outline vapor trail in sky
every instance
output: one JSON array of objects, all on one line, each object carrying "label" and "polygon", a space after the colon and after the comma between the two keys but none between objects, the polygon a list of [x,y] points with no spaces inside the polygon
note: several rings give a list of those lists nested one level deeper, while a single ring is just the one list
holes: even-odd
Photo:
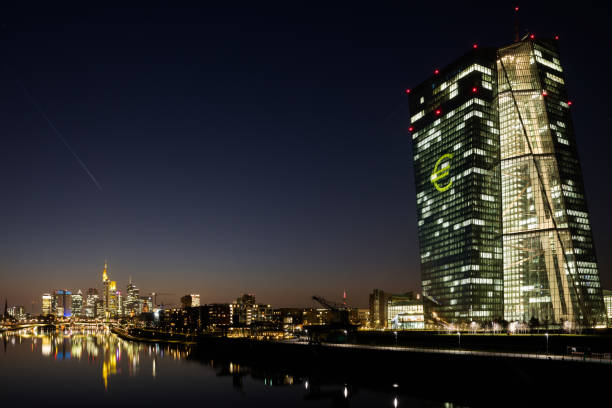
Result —
[{"label": "vapor trail in sky", "polygon": [[47,123],[48,125],[74,157],[96,186],[102,192],[102,187],[89,169],[72,148],[67,141],[45,113],[40,106],[21,81],[17,80],[27,98],[38,111]]}]

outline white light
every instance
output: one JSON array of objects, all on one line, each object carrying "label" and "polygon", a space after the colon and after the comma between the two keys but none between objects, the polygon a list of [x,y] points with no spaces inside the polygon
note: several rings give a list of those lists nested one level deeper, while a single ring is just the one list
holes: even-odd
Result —
[{"label": "white light", "polygon": [[344,388],[344,397],[347,398],[348,396],[348,390],[346,386]]},{"label": "white light", "polygon": [[396,408],[397,408],[398,404],[398,399],[396,396],[393,401],[393,406]]}]

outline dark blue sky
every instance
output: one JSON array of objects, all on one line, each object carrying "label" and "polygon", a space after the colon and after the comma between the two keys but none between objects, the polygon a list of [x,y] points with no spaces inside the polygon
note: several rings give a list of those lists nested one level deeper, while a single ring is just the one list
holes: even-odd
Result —
[{"label": "dark blue sky", "polygon": [[[45,290],[101,287],[100,269],[106,257],[111,263],[111,276],[123,289],[130,275],[143,292],[201,293],[203,302],[227,302],[246,291],[275,306],[310,305],[312,293],[338,299],[346,288],[350,303],[365,307],[369,290],[376,287],[398,292],[420,287],[413,173],[405,89],[422,81],[433,71],[468,51],[474,43],[499,46],[513,40],[513,2],[431,3],[415,6],[413,2],[350,2],[329,6],[324,3],[236,4],[223,8],[168,8],[154,1],[148,9],[61,7],[4,8],[0,15],[2,60],[0,83],[0,183],[3,193],[0,202],[0,298],[8,297],[10,304],[28,304]],[[521,26],[541,36],[559,35],[581,157],[604,287],[612,287],[609,207],[608,163],[610,73],[610,10],[583,2],[569,6],[551,2],[521,6]],[[102,186],[100,191],[25,95],[22,83]]]}]

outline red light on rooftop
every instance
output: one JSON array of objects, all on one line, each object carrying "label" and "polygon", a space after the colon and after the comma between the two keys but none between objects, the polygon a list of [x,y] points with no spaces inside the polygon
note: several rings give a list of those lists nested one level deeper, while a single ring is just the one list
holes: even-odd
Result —
[{"label": "red light on rooftop", "polygon": [[411,132],[413,131],[413,127],[411,126],[407,129]]},{"label": "red light on rooftop", "polygon": [[472,90],[473,93],[476,93],[477,91],[477,87],[473,87]]},{"label": "red light on rooftop", "polygon": [[573,102],[572,104],[572,101],[569,101],[567,102],[568,106],[572,106]]},{"label": "red light on rooftop", "polygon": [[436,115],[440,115],[441,114],[441,110],[439,109],[438,108],[435,112]]},{"label": "red light on rooftop", "polygon": [[518,12],[519,11],[519,7],[517,5],[515,8],[515,12]]},{"label": "red light on rooftop", "polygon": [[559,36],[557,34],[554,38],[555,40],[559,40]]},{"label": "red light on rooftop", "polygon": [[478,48],[478,44],[473,44],[473,48],[476,49]]},{"label": "red light on rooftop", "polygon": [[437,69],[435,69],[434,72],[434,74],[437,74],[435,75],[439,74],[439,70]]},{"label": "red light on rooftop", "polygon": [[531,39],[535,39],[535,35],[533,34],[532,34],[528,37]]},{"label": "red light on rooftop", "polygon": [[547,96],[547,91],[545,90],[542,91],[542,96]]},{"label": "red light on rooftop", "polygon": [[411,93],[411,89],[406,89],[405,92],[406,94],[410,94]]}]

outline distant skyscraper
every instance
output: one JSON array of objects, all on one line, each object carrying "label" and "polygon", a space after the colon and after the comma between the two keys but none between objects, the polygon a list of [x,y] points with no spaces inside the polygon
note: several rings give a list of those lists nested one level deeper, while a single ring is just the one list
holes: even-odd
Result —
[{"label": "distant skyscraper", "polygon": [[48,293],[46,293],[42,295],[41,307],[41,311],[42,315],[47,316],[53,314],[52,303],[54,302],[52,301],[53,297]]},{"label": "distant skyscraper", "polygon": [[139,315],[142,311],[142,307],[139,302],[139,290],[133,283],[130,277],[126,292],[127,295],[125,308],[126,310],[126,315],[131,316]]},{"label": "distant skyscraper", "polygon": [[191,306],[194,307],[199,307],[200,305],[200,295],[198,294],[191,294]]},{"label": "distant skyscraper", "polygon": [[98,290],[94,288],[89,288],[87,292],[86,299],[85,303],[86,303],[84,315],[88,318],[93,318],[98,317],[97,305],[99,298]]},{"label": "distant skyscraper", "polygon": [[67,290],[55,290],[53,298],[55,306],[54,309],[57,317],[72,317],[72,293]]},{"label": "distant skyscraper", "polygon": [[82,291],[79,289],[77,293],[72,295],[72,314],[79,317],[82,315],[83,309],[83,300]]},{"label": "distant skyscraper", "polygon": [[425,302],[426,313],[436,313],[443,323],[486,322],[501,318],[510,321],[534,321],[561,326],[568,322],[585,326],[602,325],[606,320],[581,172],[561,67],[556,42],[552,40],[537,40],[530,36],[514,44],[498,49],[474,49],[444,69],[436,70],[433,76],[410,92],[411,128],[413,138],[423,293],[432,302]]}]

